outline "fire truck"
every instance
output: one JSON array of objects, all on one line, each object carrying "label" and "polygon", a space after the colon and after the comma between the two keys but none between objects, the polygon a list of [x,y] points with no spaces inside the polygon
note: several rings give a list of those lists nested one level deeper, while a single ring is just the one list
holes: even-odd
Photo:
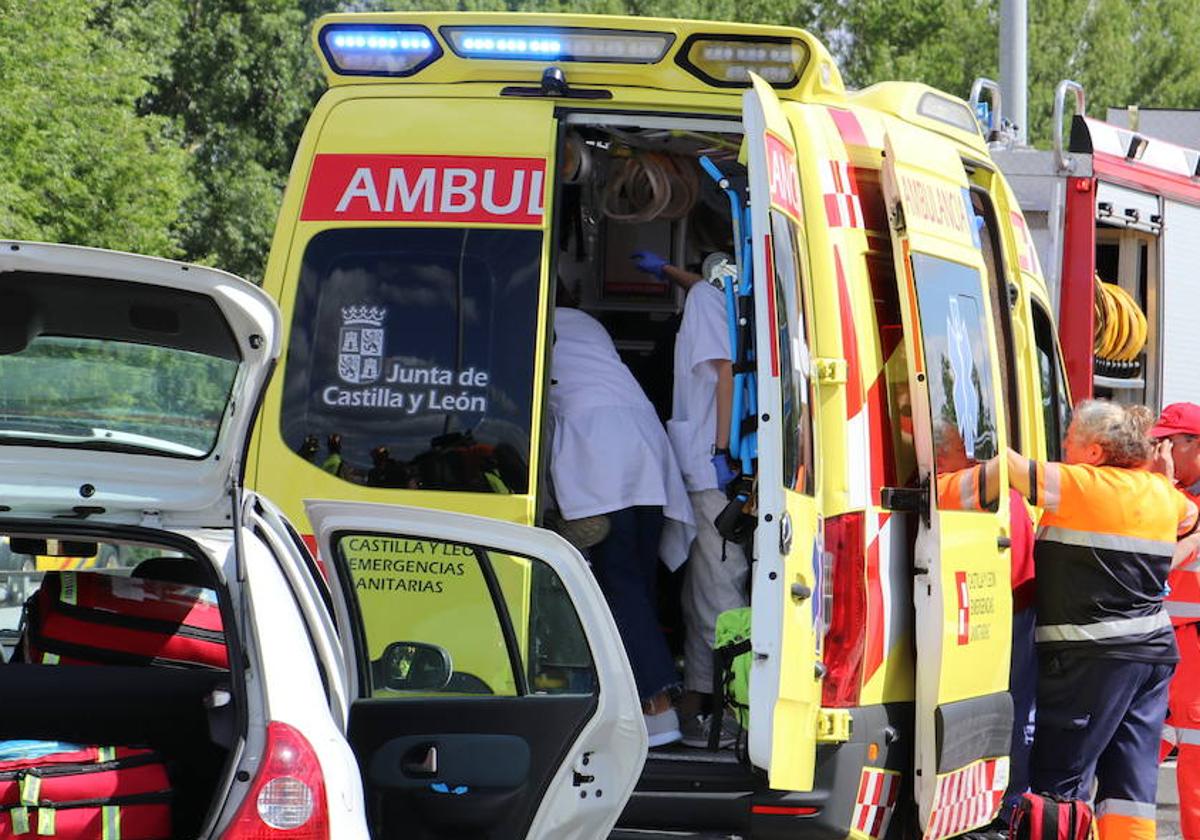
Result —
[{"label": "fire truck", "polygon": [[[1110,112],[1108,121],[1087,115],[1085,91],[1076,81],[1062,81],[1055,90],[1051,150],[1015,145],[1004,119],[997,85],[981,78],[972,89],[971,101],[989,134],[992,155],[1016,194],[1028,228],[1022,234],[1032,240],[1059,317],[1059,333],[1069,386],[1075,400],[1101,397],[1158,408],[1175,401],[1200,401],[1200,380],[1191,368],[1200,351],[1196,271],[1200,258],[1200,152],[1140,130],[1137,109]],[[1159,120],[1155,126],[1178,126],[1178,121]],[[1064,123],[1069,106],[1073,106],[1069,127]]]}]

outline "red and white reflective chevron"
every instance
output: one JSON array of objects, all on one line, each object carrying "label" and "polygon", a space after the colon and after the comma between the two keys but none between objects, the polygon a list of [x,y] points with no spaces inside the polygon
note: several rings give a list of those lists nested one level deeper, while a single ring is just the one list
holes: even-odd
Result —
[{"label": "red and white reflective chevron", "polygon": [[875,840],[884,836],[899,796],[901,777],[899,772],[874,768],[863,768],[851,825],[851,836],[858,838],[871,838]]},{"label": "red and white reflective chevron", "polygon": [[966,572],[955,572],[955,584],[957,596],[957,645],[967,645],[970,640],[970,598]]},{"label": "red and white reflective chevron", "polygon": [[857,187],[847,163],[842,161],[827,160],[817,168],[820,174],[828,223],[830,227],[864,228],[863,213]]},{"label": "red and white reflective chevron", "polygon": [[1009,778],[1009,757],[979,760],[961,769],[938,777],[930,820],[923,840],[940,840],[960,834],[990,822],[998,812]]}]

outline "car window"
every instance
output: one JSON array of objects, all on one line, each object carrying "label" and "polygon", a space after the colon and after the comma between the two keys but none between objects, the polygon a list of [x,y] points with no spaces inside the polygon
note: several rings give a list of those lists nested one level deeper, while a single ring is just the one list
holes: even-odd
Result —
[{"label": "car window", "polygon": [[[340,572],[347,576],[347,588],[355,593],[360,630],[367,655],[371,697],[425,693],[505,695],[594,693],[597,685],[590,650],[572,602],[556,573],[540,560],[474,545],[374,534],[343,534],[336,539]],[[434,677],[444,669],[444,679]]]},{"label": "car window", "polygon": [[[1000,447],[996,425],[997,409],[993,384],[993,361],[980,274],[975,268],[918,252],[911,257],[917,293],[934,440],[935,467],[940,485],[946,479],[984,462],[999,453]],[[986,504],[968,506],[995,510],[996,501]]]},{"label": "car window", "polygon": [[[99,571],[119,575],[137,574],[147,577],[156,577],[156,569],[174,569],[197,562],[174,550],[142,545],[81,542],[73,546],[49,543],[39,552],[36,547],[20,545],[20,541],[0,534],[0,637],[15,637],[20,629],[24,603],[38,590],[45,575],[50,572]],[[20,548],[31,548],[28,553]]]},{"label": "car window", "polygon": [[1041,305],[1035,301],[1032,307],[1033,321],[1041,396],[1041,411],[1045,432],[1048,461],[1061,460],[1063,444],[1071,413],[1071,404],[1050,318]]},{"label": "car window", "polygon": [[21,352],[0,356],[0,377],[5,383],[0,392],[0,444],[66,445],[188,458],[204,458],[215,445],[239,366],[237,361],[178,349],[91,338],[38,335]]},{"label": "car window", "polygon": [[776,312],[777,338],[780,356],[780,383],[784,433],[783,448],[785,487],[812,496],[814,488],[813,428],[809,341],[806,318],[796,229],[787,216],[776,210],[771,210],[773,261],[777,303]]},{"label": "car window", "polygon": [[538,231],[406,228],[329,230],[315,235],[306,248],[300,272],[285,367],[280,430],[289,450],[348,482],[383,488],[527,493],[542,234]]}]

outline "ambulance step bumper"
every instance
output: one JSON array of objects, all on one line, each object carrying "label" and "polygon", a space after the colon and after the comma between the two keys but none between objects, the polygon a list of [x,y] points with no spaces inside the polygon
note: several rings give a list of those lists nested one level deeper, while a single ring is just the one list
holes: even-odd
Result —
[{"label": "ambulance step bumper", "polygon": [[[799,835],[809,840],[843,838],[849,833],[864,767],[875,767],[904,772],[905,783],[911,767],[912,703],[901,703],[852,709],[852,740],[839,744],[818,745],[814,790],[806,792],[779,791],[768,788],[765,774],[734,760],[685,760],[680,750],[659,758],[652,750],[638,785],[618,823],[614,839],[633,840],[640,838],[743,838],[747,840],[792,840]],[[903,821],[911,786],[904,784],[895,808],[892,835]],[[869,762],[867,756],[871,743],[879,748],[877,760]],[[885,733],[902,733],[889,743]]]}]

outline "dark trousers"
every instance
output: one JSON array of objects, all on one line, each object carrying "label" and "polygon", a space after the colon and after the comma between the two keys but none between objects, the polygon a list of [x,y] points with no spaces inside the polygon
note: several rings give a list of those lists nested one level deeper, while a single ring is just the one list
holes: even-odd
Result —
[{"label": "dark trousers", "polygon": [[1010,756],[1010,780],[1005,795],[1001,818],[1006,821],[1023,793],[1029,789],[1031,760],[1035,733],[1035,714],[1038,678],[1038,662],[1034,639],[1036,619],[1036,610],[1031,607],[1014,613],[1010,662],[1010,694],[1012,698],[1014,718]]},{"label": "dark trousers", "polygon": [[1106,812],[1153,821],[1158,772],[1158,747],[1167,706],[1167,689],[1175,665],[1084,656],[1074,653],[1040,653],[1036,729],[1031,782],[1032,791],[1089,800],[1094,777],[1098,783],[1096,809],[1102,818]]},{"label": "dark trousers", "polygon": [[678,683],[679,679],[657,616],[656,583],[659,542],[664,522],[661,507],[640,506],[609,513],[610,532],[608,537],[590,550],[589,557],[593,571],[613,615],[634,674],[639,696],[645,700]]}]

